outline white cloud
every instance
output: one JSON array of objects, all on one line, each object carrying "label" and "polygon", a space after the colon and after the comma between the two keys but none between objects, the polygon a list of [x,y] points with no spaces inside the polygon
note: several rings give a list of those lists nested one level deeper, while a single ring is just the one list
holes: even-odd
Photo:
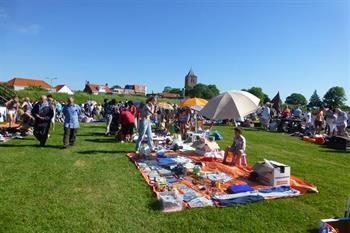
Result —
[{"label": "white cloud", "polygon": [[24,34],[30,34],[35,35],[39,33],[41,28],[40,25],[36,24],[29,24],[31,25],[21,26],[17,27],[16,30],[18,32]]}]

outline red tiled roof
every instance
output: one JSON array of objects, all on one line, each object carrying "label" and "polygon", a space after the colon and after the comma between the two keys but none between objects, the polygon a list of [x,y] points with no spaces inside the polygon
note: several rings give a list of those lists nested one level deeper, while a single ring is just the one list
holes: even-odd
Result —
[{"label": "red tiled roof", "polygon": [[98,87],[103,86],[105,89],[106,93],[110,93],[112,92],[109,87],[105,85],[93,84],[87,84],[87,85],[92,92],[98,92],[99,88],[98,90]]},{"label": "red tiled roof", "polygon": [[55,87],[57,93],[59,91],[66,85],[58,85]]},{"label": "red tiled roof", "polygon": [[24,87],[35,86],[44,88],[49,89],[53,88],[49,84],[42,80],[34,80],[34,79],[18,78],[16,77],[7,82],[8,87],[9,86],[19,86]]},{"label": "red tiled roof", "polygon": [[164,98],[178,98],[180,95],[173,93],[160,93],[159,95]]}]

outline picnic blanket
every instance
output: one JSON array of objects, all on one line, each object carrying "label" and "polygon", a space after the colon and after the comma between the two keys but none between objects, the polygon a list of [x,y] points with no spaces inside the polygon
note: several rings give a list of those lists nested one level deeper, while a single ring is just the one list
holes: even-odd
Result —
[{"label": "picnic blanket", "polygon": [[[129,159],[134,163],[147,183],[150,185],[157,196],[163,191],[160,187],[167,188],[165,184],[170,183],[169,177],[173,177],[171,183],[171,187],[177,190],[184,195],[184,205],[186,208],[211,206],[212,205],[200,205],[209,199],[213,204],[212,206],[223,207],[230,206],[236,204],[245,204],[268,199],[272,199],[288,197],[293,197],[303,195],[308,192],[318,192],[317,187],[305,181],[294,176],[291,176],[291,187],[275,188],[271,186],[265,186],[247,179],[252,171],[252,166],[244,167],[233,167],[217,162],[202,161],[201,157],[193,154],[180,153],[169,153],[167,159],[157,159],[157,155],[153,155],[153,159],[148,161],[140,159],[133,153],[128,154]],[[165,169],[160,165],[165,163],[169,166],[176,164],[172,159],[176,161],[191,161],[194,165],[197,161],[203,164],[201,171],[204,177],[197,178],[192,174],[186,175],[180,179],[176,176],[172,176],[170,169]],[[229,194],[226,192],[231,186],[249,185],[254,191],[241,194]],[[222,182],[218,187],[213,188],[213,182],[218,176]],[[154,180],[157,176],[157,181]]]},{"label": "picnic blanket", "polygon": [[[5,129],[6,129],[10,128],[9,124],[10,123],[6,123],[4,124],[0,124],[0,128]],[[14,124],[11,128],[18,128],[22,125],[19,124]]]}]

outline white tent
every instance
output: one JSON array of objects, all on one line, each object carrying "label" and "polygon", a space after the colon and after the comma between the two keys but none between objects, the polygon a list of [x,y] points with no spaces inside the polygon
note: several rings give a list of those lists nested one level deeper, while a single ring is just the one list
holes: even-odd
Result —
[{"label": "white tent", "polygon": [[218,120],[231,119],[236,120],[246,116],[256,111],[259,105],[260,99],[253,95],[245,91],[228,91],[221,94],[209,100],[208,104],[198,113],[205,117],[214,120]]}]

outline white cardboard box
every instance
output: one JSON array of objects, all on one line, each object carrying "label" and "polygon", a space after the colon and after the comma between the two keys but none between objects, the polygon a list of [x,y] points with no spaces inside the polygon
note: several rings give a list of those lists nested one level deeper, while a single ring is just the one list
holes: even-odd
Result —
[{"label": "white cardboard box", "polygon": [[253,169],[258,175],[258,180],[261,184],[271,186],[277,187],[280,186],[290,186],[290,178],[291,170],[290,166],[274,161],[270,161],[266,160],[263,162],[261,162],[254,165]]}]

